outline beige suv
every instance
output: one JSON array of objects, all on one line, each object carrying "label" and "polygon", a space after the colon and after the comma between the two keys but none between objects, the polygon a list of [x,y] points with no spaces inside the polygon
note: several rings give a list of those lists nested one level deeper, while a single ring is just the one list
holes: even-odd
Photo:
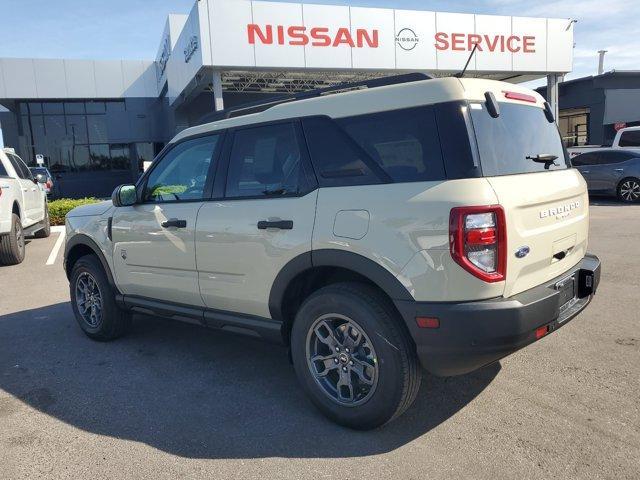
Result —
[{"label": "beige suv", "polygon": [[599,283],[600,261],[587,253],[588,197],[584,179],[570,164],[549,106],[537,93],[511,84],[483,80],[450,78],[430,79],[417,74],[321,90],[217,113],[208,123],[185,130],[171,141],[136,185],[118,186],[111,202],[78,208],[68,215],[65,264],[74,312],[83,331],[94,340],[112,340],[125,332],[133,313],[150,314],[258,337],[286,345],[301,385],[323,414],[344,425],[363,429],[381,426],[409,408],[420,386],[420,365],[436,376],[464,374],[496,361],[562,327],[588,305]]}]

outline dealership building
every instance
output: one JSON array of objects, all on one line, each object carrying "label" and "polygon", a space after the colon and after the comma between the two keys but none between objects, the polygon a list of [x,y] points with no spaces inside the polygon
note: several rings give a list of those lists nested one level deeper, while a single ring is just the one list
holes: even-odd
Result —
[{"label": "dealership building", "polygon": [[436,76],[452,75],[462,70],[475,46],[477,50],[468,63],[467,75],[518,83],[547,77],[549,102],[557,108],[558,79],[572,69],[574,22],[570,19],[555,19],[500,16],[239,0],[197,0],[189,15],[168,15],[155,60],[96,60],[0,58],[0,122],[6,146],[12,147],[30,166],[42,161],[56,177],[57,195],[74,197],[86,195],[107,196],[116,185],[136,180],[144,161],[150,161],[178,131],[199,123],[206,114],[239,104],[341,83],[416,71]]}]

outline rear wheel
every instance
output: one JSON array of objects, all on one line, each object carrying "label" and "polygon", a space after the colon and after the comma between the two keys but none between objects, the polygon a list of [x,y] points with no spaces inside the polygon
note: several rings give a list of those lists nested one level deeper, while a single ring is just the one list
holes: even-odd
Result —
[{"label": "rear wheel", "polygon": [[0,236],[0,263],[7,265],[14,265],[22,263],[25,257],[25,241],[24,234],[20,218],[17,214],[12,214],[11,221],[11,229],[8,234]]},{"label": "rear wheel", "polygon": [[37,231],[34,235],[37,238],[45,238],[49,237],[51,232],[50,225],[50,220],[47,203],[45,203],[45,213],[44,222],[43,220],[44,225],[42,229]]},{"label": "rear wheel", "polygon": [[409,335],[397,314],[386,298],[373,288],[363,284],[353,283],[341,283],[322,288],[309,297],[302,305],[296,316],[291,335],[291,347],[293,362],[299,380],[315,405],[328,417],[340,424],[357,429],[370,429],[383,425],[401,414],[413,403],[418,391],[421,378],[417,358]]},{"label": "rear wheel", "polygon": [[115,302],[115,293],[108,280],[101,263],[95,255],[87,255],[79,259],[73,267],[71,275],[70,286],[71,303],[77,322],[88,337],[98,341],[107,341],[115,339],[123,335],[127,331],[131,321],[131,314],[120,309]]},{"label": "rear wheel", "polygon": [[617,195],[619,200],[628,203],[637,203],[640,199],[640,180],[636,178],[624,178],[620,183],[617,190]]}]

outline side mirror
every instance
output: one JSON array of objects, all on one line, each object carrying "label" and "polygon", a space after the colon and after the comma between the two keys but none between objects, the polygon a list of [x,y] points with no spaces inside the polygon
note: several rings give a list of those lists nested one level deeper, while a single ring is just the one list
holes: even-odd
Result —
[{"label": "side mirror", "polygon": [[35,177],[36,182],[40,184],[45,184],[47,183],[47,179],[46,175],[42,174],[37,174]]},{"label": "side mirror", "polygon": [[112,195],[112,202],[115,207],[131,206],[135,204],[137,200],[136,186],[126,184],[116,187]]}]

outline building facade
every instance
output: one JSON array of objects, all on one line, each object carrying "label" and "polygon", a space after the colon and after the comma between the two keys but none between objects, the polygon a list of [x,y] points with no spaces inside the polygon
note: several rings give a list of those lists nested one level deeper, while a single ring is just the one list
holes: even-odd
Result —
[{"label": "building facade", "polygon": [[198,122],[206,113],[269,96],[296,93],[303,90],[410,71],[423,71],[435,76],[457,74],[468,62],[467,75],[519,82],[548,77],[551,85],[572,67],[574,23],[569,19],[532,18],[291,3],[278,3],[244,0],[197,0],[189,14],[168,16],[155,61],[120,61],[52,59],[0,59],[0,103],[6,110],[0,116],[5,145],[13,148],[32,166],[41,158],[55,176],[58,196],[76,197],[85,195],[108,196],[116,185],[136,180],[144,161],[149,161],[179,131]]},{"label": "building facade", "polygon": [[[633,126],[640,126],[640,71],[611,71],[600,75],[581,78],[559,83],[559,128],[567,146],[594,145],[611,145],[618,129]],[[540,93],[546,96],[546,90],[541,88]]]}]

